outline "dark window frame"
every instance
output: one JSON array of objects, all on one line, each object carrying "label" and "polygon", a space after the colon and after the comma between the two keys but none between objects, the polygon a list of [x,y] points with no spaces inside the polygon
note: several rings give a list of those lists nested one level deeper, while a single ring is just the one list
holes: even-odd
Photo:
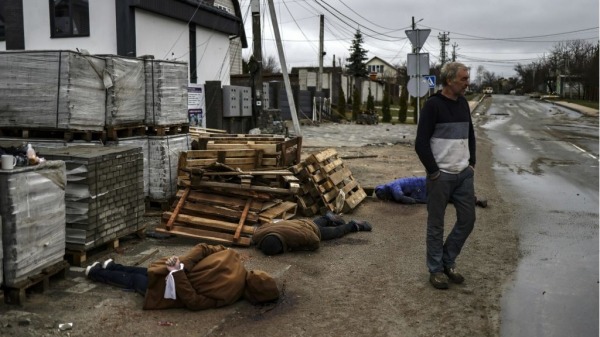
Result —
[{"label": "dark window frame", "polygon": [[6,41],[6,23],[4,18],[5,16],[5,10],[4,6],[5,0],[0,0],[0,42],[5,41]]},{"label": "dark window frame", "polygon": [[[49,0],[50,30],[51,38],[88,37],[90,36],[89,0]],[[66,15],[60,16],[68,19],[68,29],[65,31],[58,31],[59,28],[56,21],[57,17],[56,16],[57,2],[67,6],[69,8],[61,8],[67,11]]]}]

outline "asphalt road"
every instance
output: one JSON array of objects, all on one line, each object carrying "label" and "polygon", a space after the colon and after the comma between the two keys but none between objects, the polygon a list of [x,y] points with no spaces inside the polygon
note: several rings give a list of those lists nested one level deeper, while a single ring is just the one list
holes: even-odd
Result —
[{"label": "asphalt road", "polygon": [[501,335],[506,337],[599,336],[598,284],[598,201],[598,118],[584,116],[574,111],[522,96],[493,95],[487,114],[479,116],[478,122],[493,143],[494,170],[501,194],[508,200],[512,200],[514,208],[513,225],[519,233],[521,258],[513,281],[507,287],[503,296]]}]

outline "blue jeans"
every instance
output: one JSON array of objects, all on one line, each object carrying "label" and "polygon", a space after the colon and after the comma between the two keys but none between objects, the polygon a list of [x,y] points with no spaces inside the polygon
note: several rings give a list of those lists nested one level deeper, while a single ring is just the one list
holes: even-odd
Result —
[{"label": "blue jeans", "polygon": [[113,262],[108,265],[106,270],[99,266],[91,269],[87,277],[94,281],[100,282],[130,290],[134,290],[140,294],[145,295],[148,283],[147,268],[120,265]]},{"label": "blue jeans", "polygon": [[[474,173],[472,168],[468,167],[458,174],[452,174],[441,172],[439,177],[435,180],[427,179],[427,189],[428,199],[427,208],[428,212],[426,244],[427,248],[427,266],[430,273],[442,272],[444,268],[454,268],[456,259],[469,235],[473,229],[476,217],[475,212]],[[449,202],[453,202],[456,212],[456,223],[444,243],[444,218],[446,209]]]}]

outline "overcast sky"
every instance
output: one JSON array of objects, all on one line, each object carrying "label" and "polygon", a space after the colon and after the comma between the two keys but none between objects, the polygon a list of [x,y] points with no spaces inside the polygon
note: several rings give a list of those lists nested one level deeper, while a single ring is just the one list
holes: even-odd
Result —
[{"label": "overcast sky", "polygon": [[[595,44],[599,37],[599,0],[425,0],[273,0],[280,29],[287,67],[318,66],[319,34],[319,14],[325,16],[324,47],[327,54],[324,59],[324,66],[331,66],[334,55],[338,64],[349,56],[349,46],[358,27],[363,34],[364,42],[363,47],[368,50],[368,58],[377,56],[394,65],[404,63],[412,47],[404,31],[410,28],[414,17],[418,29],[431,29],[431,33],[421,52],[430,54],[430,63],[440,63],[441,45],[438,37],[444,32],[449,33],[450,40],[445,50],[449,58],[455,49],[456,59],[475,69],[480,65],[499,76],[508,77],[515,75],[514,67],[517,63],[528,64],[544,56],[559,42],[576,39],[582,39]],[[261,11],[263,58],[270,56],[278,57],[267,0],[260,0]],[[253,43],[252,18],[249,10],[250,0],[240,0],[249,46],[243,53],[246,58],[252,53]]]}]

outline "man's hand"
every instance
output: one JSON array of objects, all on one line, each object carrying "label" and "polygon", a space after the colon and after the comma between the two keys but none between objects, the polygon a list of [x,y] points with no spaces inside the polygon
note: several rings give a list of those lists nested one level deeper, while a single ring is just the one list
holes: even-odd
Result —
[{"label": "man's hand", "polygon": [[167,268],[169,271],[170,272],[180,270],[180,262],[178,257],[177,256],[173,256],[169,258],[168,258],[166,262]]}]

